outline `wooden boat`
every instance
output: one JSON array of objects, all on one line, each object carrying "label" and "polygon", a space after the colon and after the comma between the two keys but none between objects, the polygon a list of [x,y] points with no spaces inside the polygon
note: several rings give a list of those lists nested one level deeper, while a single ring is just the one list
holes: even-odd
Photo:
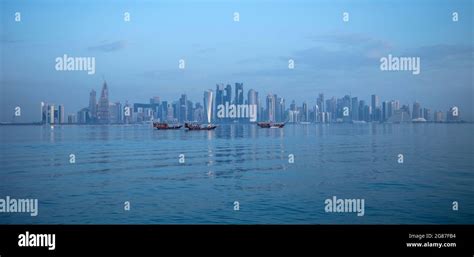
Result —
[{"label": "wooden boat", "polygon": [[185,123],[185,128],[187,128],[189,130],[212,130],[216,128],[217,127],[216,125],[208,124],[207,125],[195,124]]},{"label": "wooden boat", "polygon": [[280,123],[264,122],[260,122],[256,124],[258,125],[258,126],[262,128],[283,128],[285,124],[286,123]]},{"label": "wooden boat", "polygon": [[170,124],[162,122],[154,122],[153,125],[153,127],[159,130],[164,130],[179,129],[183,126],[179,124]]}]

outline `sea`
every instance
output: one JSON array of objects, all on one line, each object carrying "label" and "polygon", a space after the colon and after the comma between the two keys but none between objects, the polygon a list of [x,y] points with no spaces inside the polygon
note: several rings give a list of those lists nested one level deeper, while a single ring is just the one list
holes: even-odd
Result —
[{"label": "sea", "polygon": [[[332,124],[288,124],[283,128],[265,129],[253,124],[237,124],[219,125],[214,131],[156,130],[150,124],[132,125],[62,125],[0,126],[0,198],[38,199],[38,216],[32,216],[28,213],[0,213],[0,224],[474,224],[474,124],[421,123],[413,124]],[[360,216],[353,212],[327,212],[325,201],[332,198],[364,200],[364,215]]]}]

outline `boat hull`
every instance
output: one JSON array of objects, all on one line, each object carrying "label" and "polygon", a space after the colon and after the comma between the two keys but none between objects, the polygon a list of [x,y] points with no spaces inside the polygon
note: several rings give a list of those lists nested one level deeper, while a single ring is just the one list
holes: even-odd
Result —
[{"label": "boat hull", "polygon": [[265,122],[261,122],[256,124],[258,125],[258,126],[262,128],[283,128],[285,124],[286,123],[275,123]]},{"label": "boat hull", "polygon": [[157,129],[158,130],[176,130],[181,128],[183,126],[181,125],[170,125],[166,123],[153,123],[153,127]]},{"label": "boat hull", "polygon": [[186,123],[184,127],[191,131],[206,130],[213,130],[218,126],[214,125],[205,125],[203,126],[199,124],[190,124]]}]

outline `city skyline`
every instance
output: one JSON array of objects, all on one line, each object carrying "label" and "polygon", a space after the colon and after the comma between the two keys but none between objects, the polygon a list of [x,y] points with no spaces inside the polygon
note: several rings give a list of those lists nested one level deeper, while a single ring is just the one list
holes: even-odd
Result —
[{"label": "city skyline", "polygon": [[[9,121],[16,106],[22,107],[21,121],[26,122],[37,118],[37,104],[45,99],[51,102],[64,103],[69,111],[80,109],[88,98],[83,92],[95,86],[103,75],[114,88],[113,98],[133,103],[157,94],[164,99],[173,99],[185,91],[190,99],[202,99],[202,89],[221,81],[240,81],[262,93],[274,92],[299,102],[311,100],[304,98],[323,92],[327,95],[370,96],[374,91],[383,99],[396,99],[409,104],[417,100],[434,109],[444,110],[455,104],[462,110],[464,119],[472,121],[474,112],[472,70],[472,10],[470,1],[457,1],[447,5],[445,1],[419,2],[406,1],[388,2],[375,2],[368,6],[347,1],[280,1],[276,2],[228,1],[222,3],[206,2],[183,4],[170,1],[134,2],[114,1],[113,6],[103,2],[78,2],[66,4],[55,0],[30,3],[7,0],[2,2],[1,19],[3,26],[0,33],[2,54],[0,70],[1,97],[0,121]],[[384,71],[380,69],[380,58],[404,56],[420,59],[419,73],[400,71]],[[57,70],[55,60],[66,55],[72,57],[94,58],[94,72],[63,70]],[[21,13],[21,21],[14,20],[17,12]],[[349,20],[343,21],[343,12],[349,14]],[[288,68],[289,59],[294,61],[293,69]],[[125,11],[131,16],[129,21],[124,20]],[[458,19],[453,21],[453,12],[458,13]],[[234,20],[235,12],[239,14],[238,22]],[[399,12],[404,12],[404,18],[400,19]]]},{"label": "city skyline", "polygon": [[[285,98],[272,93],[267,94],[260,99],[259,92],[252,88],[247,90],[247,98],[243,97],[245,91],[243,82],[236,82],[233,89],[232,84],[217,83],[215,90],[209,89],[204,91],[202,102],[189,100],[186,93],[181,94],[180,98],[176,100],[162,100],[160,96],[153,96],[149,98],[149,103],[125,103],[124,105],[119,101],[110,101],[109,96],[109,86],[104,80],[100,96],[97,102],[95,88],[89,92],[89,105],[75,112],[66,112],[63,104],[54,105],[41,102],[42,113],[41,118],[42,123],[116,124],[121,123],[136,123],[153,121],[172,122],[183,122],[192,121],[206,123],[253,122],[262,121],[300,123],[365,122],[388,122],[392,123],[405,122],[449,122],[462,121],[461,110],[456,106],[451,106],[447,111],[431,109],[416,101],[410,105],[395,99],[381,101],[380,95],[372,94],[369,102],[357,96],[346,95],[341,98],[332,96],[325,99],[324,93],[319,93],[314,101],[304,101],[298,104],[293,98],[287,107]],[[256,105],[257,113],[254,121],[249,118],[219,117],[218,113],[219,105],[236,105]]]}]

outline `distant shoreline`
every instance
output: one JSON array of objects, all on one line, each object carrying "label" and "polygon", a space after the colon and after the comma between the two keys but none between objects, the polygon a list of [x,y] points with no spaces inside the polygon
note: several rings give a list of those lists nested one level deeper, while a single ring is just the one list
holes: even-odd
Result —
[{"label": "distant shoreline", "polygon": [[[73,123],[51,124],[46,124],[37,122],[23,123],[13,123],[1,122],[0,126],[75,126],[84,126],[82,125],[91,126],[111,126],[124,125],[122,126],[129,125],[150,125],[153,123],[127,123],[129,124],[121,123],[110,123],[106,124],[92,123]],[[307,124],[301,123],[286,123],[286,125],[302,125],[306,126],[317,125],[340,124],[353,124],[357,125],[378,124],[428,124],[426,123],[433,124],[470,124],[474,123],[470,121],[445,121],[441,122],[427,121],[425,122],[399,122],[395,123],[385,122],[380,123],[374,122],[359,123],[345,122],[318,123],[311,123]],[[255,125],[258,123],[214,123],[220,125]]]}]

